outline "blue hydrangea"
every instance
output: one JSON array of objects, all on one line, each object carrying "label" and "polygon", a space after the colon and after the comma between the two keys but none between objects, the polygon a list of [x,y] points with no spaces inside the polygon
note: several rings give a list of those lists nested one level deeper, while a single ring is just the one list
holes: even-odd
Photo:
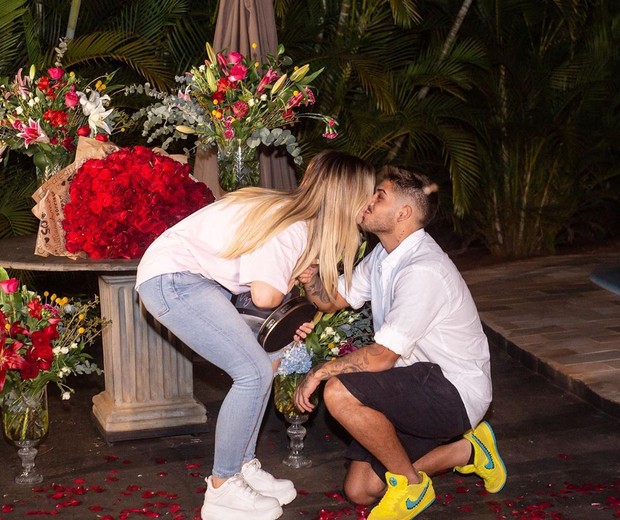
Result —
[{"label": "blue hydrangea", "polygon": [[308,372],[312,366],[312,355],[306,347],[305,343],[300,342],[296,342],[285,348],[279,367],[276,373],[284,376],[296,373],[299,374],[304,374]]}]

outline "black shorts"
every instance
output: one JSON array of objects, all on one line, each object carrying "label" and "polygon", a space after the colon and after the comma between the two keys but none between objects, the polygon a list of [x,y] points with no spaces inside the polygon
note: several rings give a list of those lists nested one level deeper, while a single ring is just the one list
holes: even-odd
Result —
[{"label": "black shorts", "polygon": [[[412,463],[436,447],[458,438],[471,427],[464,404],[457,390],[451,382],[446,379],[438,365],[426,362],[420,362],[406,367],[399,367],[376,373],[366,372],[342,374],[337,376],[350,393],[358,399],[361,403],[382,413],[391,421]],[[349,459],[369,462],[379,477],[384,480],[386,469],[375,457],[356,441],[353,439],[345,455]]]}]

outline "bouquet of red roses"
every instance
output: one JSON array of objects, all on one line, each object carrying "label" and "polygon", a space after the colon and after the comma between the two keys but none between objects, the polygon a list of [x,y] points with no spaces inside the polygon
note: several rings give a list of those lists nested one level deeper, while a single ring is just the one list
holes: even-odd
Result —
[{"label": "bouquet of red roses", "polygon": [[89,159],[79,168],[70,185],[70,201],[64,207],[63,226],[67,251],[71,253],[85,252],[90,258],[139,258],[150,244],[165,230],[190,214],[214,201],[214,196],[205,184],[197,181],[190,175],[190,166],[177,161],[165,155],[158,154],[143,146],[136,146],[131,148],[122,148],[102,159]]}]

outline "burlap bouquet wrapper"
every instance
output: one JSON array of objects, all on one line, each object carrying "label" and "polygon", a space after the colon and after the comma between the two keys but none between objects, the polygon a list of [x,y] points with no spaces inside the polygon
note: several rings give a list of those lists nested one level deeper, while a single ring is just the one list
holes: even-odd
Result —
[{"label": "burlap bouquet wrapper", "polygon": [[[64,256],[75,259],[88,257],[85,252],[74,254],[67,251],[63,223],[65,216],[63,207],[70,201],[70,183],[82,165],[90,159],[102,159],[121,148],[111,142],[102,142],[92,138],[80,137],[78,143],[74,162],[60,171],[39,187],[32,196],[36,203],[31,212],[40,220],[34,254],[40,256]],[[188,159],[183,155],[169,155],[161,149],[154,149],[155,152],[166,155],[179,162],[186,163]]]}]

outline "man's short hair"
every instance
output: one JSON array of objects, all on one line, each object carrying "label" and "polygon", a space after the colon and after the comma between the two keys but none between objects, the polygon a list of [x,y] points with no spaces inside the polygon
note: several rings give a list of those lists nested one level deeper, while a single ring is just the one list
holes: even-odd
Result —
[{"label": "man's short hair", "polygon": [[419,211],[420,220],[423,227],[426,227],[436,215],[439,201],[437,184],[432,182],[424,175],[398,167],[389,165],[383,167],[380,173],[381,179],[391,181],[396,191],[412,200]]}]

